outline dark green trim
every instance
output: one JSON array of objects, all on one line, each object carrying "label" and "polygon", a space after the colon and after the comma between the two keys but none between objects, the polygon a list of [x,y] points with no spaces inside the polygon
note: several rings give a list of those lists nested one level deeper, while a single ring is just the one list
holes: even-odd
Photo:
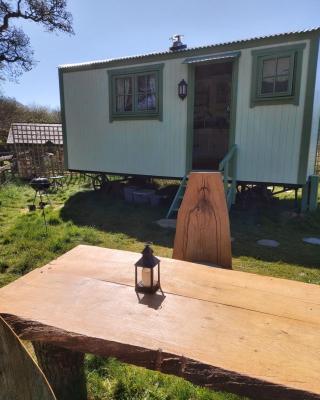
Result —
[{"label": "dark green trim", "polygon": [[186,58],[183,62],[183,64],[191,64],[198,63],[196,64],[202,63],[215,62],[217,61],[226,62],[231,59],[231,60],[240,56],[241,55],[241,51],[232,51],[234,52],[216,53],[199,56],[191,57]]},{"label": "dark green trim", "polygon": [[238,91],[239,59],[235,59],[232,64],[233,65],[232,70],[232,79],[231,100],[230,120],[229,137],[229,149],[235,144],[236,124],[236,113],[237,105]]},{"label": "dark green trim", "polygon": [[[121,121],[130,120],[137,120],[156,119],[162,121],[163,115],[163,75],[164,63],[156,64],[146,66],[142,66],[133,68],[117,69],[108,70],[109,101],[109,121],[111,122],[121,120]],[[115,78],[130,76],[135,80],[136,76],[143,74],[152,73],[152,72],[156,74],[157,78],[157,111],[136,111],[121,113],[115,111]],[[133,87],[133,103],[135,109],[136,100],[135,91]]]},{"label": "dark green trim", "polygon": [[316,211],[318,204],[318,195],[319,181],[319,177],[315,175],[311,175],[309,179],[310,179],[310,183],[309,202],[309,211],[314,212],[312,211]]},{"label": "dark green trim", "polygon": [[[303,44],[299,44],[287,46],[286,45],[262,49],[263,50],[252,50],[252,67],[251,90],[250,108],[261,105],[290,104],[298,105],[299,103],[301,80],[303,53],[304,48],[307,46],[304,42]],[[280,56],[287,56],[291,57],[290,73],[289,78],[291,87],[290,91],[291,95],[283,94],[276,94],[269,96],[259,94],[259,90],[262,77],[262,67],[263,61],[267,58],[279,57]]]},{"label": "dark green trim", "polygon": [[223,52],[257,47],[269,45],[279,44],[290,41],[299,41],[319,36],[320,29],[317,29],[307,32],[274,35],[269,37],[255,39],[241,40],[233,42],[207,46],[179,51],[173,52],[167,52],[136,56],[99,62],[99,61],[81,65],[73,65],[62,67],[64,66],[58,67],[65,72],[71,72],[93,70],[98,69],[133,65],[152,62],[157,62],[166,60],[191,56],[199,56],[208,54],[208,51],[219,51]]},{"label": "dark green trim", "polygon": [[195,65],[191,63],[188,67],[188,85],[187,108],[187,123],[186,146],[186,174],[188,174],[192,169],[193,145],[193,130],[194,108],[195,84]]},{"label": "dark green trim", "polygon": [[319,37],[314,37],[310,42],[307,76],[306,91],[304,108],[303,121],[300,146],[299,163],[297,181],[300,184],[305,184],[307,179],[307,172],[309,152],[311,133],[312,124],[313,108],[315,89],[316,74],[318,58],[319,46]]},{"label": "dark green trim", "polygon": [[[236,120],[237,110],[238,88],[239,64],[239,60],[238,58],[233,61],[232,74],[231,102],[229,136],[229,147],[228,145],[229,151],[236,143]],[[232,159],[231,166],[231,171],[232,175],[236,180],[237,162],[238,157],[236,152],[236,156]]]},{"label": "dark green trim", "polygon": [[302,186],[302,191],[301,200],[300,211],[303,213],[307,211],[308,210],[309,196],[309,182],[306,183],[306,184]]},{"label": "dark green trim", "polygon": [[60,106],[61,110],[60,110],[62,126],[63,138],[64,159],[64,165],[67,170],[68,168],[68,153],[67,138],[66,117],[65,110],[64,89],[63,76],[63,72],[62,70],[58,70],[59,81],[60,101]]}]

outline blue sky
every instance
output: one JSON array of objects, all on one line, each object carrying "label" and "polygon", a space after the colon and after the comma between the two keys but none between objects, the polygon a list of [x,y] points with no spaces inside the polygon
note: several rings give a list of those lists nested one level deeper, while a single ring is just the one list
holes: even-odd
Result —
[{"label": "blue sky", "polygon": [[2,84],[1,91],[7,96],[13,97],[25,104],[39,104],[54,107],[59,106],[59,96],[57,72],[57,66],[61,64],[81,62],[98,59],[103,59],[166,50],[170,44],[169,37],[175,33],[185,34],[184,40],[190,47],[264,35],[308,28],[320,25],[320,0],[226,0],[222,1],[210,0],[162,0],[157,2],[149,0],[68,0],[68,9],[73,13],[75,36],[49,34],[34,23],[23,23],[24,30],[29,34],[38,64],[31,72],[26,73],[19,78],[19,83],[9,82]]}]

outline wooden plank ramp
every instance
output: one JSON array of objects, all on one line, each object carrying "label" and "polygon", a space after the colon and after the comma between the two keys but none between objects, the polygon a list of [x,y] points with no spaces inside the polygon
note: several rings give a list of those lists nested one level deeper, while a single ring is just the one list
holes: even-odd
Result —
[{"label": "wooden plank ramp", "polygon": [[230,391],[261,400],[280,399],[320,399],[320,287],[314,285],[211,267],[173,259],[161,258],[161,277],[163,294],[137,296],[134,290],[134,263],[141,256],[137,253],[121,251],[81,245],[43,267],[35,270],[0,290],[0,313],[22,338],[34,341],[43,341],[75,351],[115,357],[123,361],[183,377],[197,384],[216,389]]},{"label": "wooden plank ramp", "polygon": [[189,177],[186,189],[181,206],[178,212],[176,232],[174,243],[173,258],[181,260],[196,262],[208,262],[226,268],[231,268],[232,264],[231,245],[230,228],[228,211],[222,179],[221,172],[192,172]]}]

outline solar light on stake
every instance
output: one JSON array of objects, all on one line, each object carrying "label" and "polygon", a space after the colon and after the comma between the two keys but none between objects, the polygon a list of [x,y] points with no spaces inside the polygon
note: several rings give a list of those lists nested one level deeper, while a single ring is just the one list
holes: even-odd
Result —
[{"label": "solar light on stake", "polygon": [[153,255],[153,251],[150,245],[152,243],[147,243],[142,253],[142,257],[135,263],[135,288],[136,292],[145,293],[154,293],[160,289],[160,260]]}]

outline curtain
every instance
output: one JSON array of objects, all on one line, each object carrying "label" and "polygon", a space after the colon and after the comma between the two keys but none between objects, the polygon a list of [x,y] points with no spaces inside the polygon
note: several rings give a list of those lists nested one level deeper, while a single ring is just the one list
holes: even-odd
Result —
[{"label": "curtain", "polygon": [[117,78],[116,81],[116,110],[119,112],[132,111],[132,80],[131,76],[126,78]]},{"label": "curtain", "polygon": [[149,82],[149,91],[150,91],[148,95],[148,110],[155,110],[156,108],[156,76],[154,75],[149,75],[148,84]]}]

